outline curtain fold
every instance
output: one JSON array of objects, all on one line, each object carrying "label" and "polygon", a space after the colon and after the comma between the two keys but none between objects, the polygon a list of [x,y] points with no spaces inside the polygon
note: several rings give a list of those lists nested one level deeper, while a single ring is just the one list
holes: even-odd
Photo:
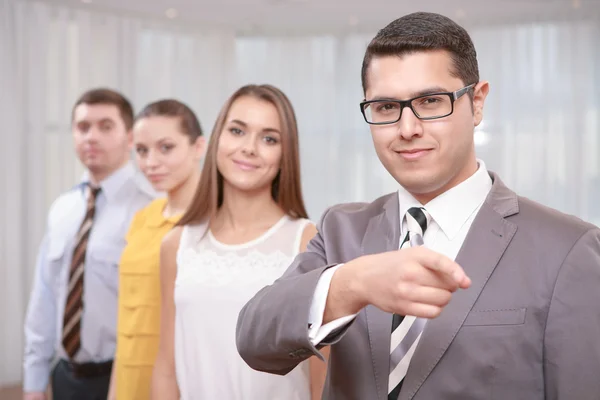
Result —
[{"label": "curtain fold", "polygon": [[233,64],[234,36],[227,33],[214,34],[182,31],[173,25],[162,25],[142,19],[69,8],[43,3],[0,0],[0,119],[3,123],[0,132],[0,239],[0,319],[3,327],[0,332],[0,385],[19,382],[22,375],[23,324],[33,277],[38,247],[44,232],[47,212],[52,202],[80,179],[83,169],[74,152],[70,130],[71,111],[73,104],[83,91],[96,86],[110,87],[124,93],[138,110],[147,103],[162,97],[174,97],[186,101],[198,114],[205,130],[209,131],[218,108],[232,89],[230,75]]}]

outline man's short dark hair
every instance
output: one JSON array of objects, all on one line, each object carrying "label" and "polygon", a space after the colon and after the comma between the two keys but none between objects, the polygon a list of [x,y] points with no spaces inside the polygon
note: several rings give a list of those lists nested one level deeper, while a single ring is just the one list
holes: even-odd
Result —
[{"label": "man's short dark hair", "polygon": [[111,89],[103,88],[96,88],[87,91],[79,97],[72,109],[72,120],[74,117],[75,109],[82,104],[87,104],[91,105],[100,104],[113,105],[117,107],[120,113],[122,119],[127,130],[132,128],[134,119],[133,108],[131,104],[125,96]]},{"label": "man's short dark hair", "polygon": [[451,73],[462,80],[465,85],[479,82],[479,75],[476,51],[470,36],[466,30],[449,18],[435,13],[417,12],[398,18],[379,31],[368,46],[363,61],[361,76],[363,92],[367,90],[367,74],[371,61],[374,57],[389,56],[401,56],[415,52],[439,50],[446,50],[451,56],[454,68]]}]

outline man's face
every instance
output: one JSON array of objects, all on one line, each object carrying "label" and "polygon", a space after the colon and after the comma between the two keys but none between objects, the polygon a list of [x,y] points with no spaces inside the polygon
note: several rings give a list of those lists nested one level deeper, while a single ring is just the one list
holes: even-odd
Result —
[{"label": "man's face", "polygon": [[98,180],[102,180],[123,165],[129,157],[129,153],[131,146],[131,134],[126,128],[117,106],[109,104],[84,104],[77,106],[73,113],[72,130],[76,151],[80,160]]},{"label": "man's face", "polygon": [[[453,113],[443,118],[431,120],[419,120],[409,108],[402,109],[401,119],[396,123],[385,125],[370,125],[373,140],[378,157],[387,170],[399,183],[419,200],[425,203],[466,179],[477,170],[473,139],[474,129],[481,121],[484,101],[488,91],[488,83],[480,82],[474,88],[474,98],[473,103],[467,93],[455,101]],[[451,74],[453,66],[449,53],[440,49],[439,51],[417,52],[400,57],[396,56],[374,57],[367,72],[367,87],[365,95],[366,100],[386,99],[407,100],[426,93],[437,92],[453,92],[475,82],[464,82]]]}]

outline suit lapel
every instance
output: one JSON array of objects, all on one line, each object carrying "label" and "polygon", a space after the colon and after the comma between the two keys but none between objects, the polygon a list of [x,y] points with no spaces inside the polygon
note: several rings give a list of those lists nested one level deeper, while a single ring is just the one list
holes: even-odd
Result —
[{"label": "suit lapel", "polygon": [[[392,321],[391,315],[369,304],[365,309],[371,353],[378,398],[383,400],[387,398],[387,385],[389,370],[390,337]],[[399,206],[397,193],[392,193],[388,198],[381,213],[371,218],[368,225],[362,244],[362,251],[363,255],[381,253],[398,249],[400,236]]]},{"label": "suit lapel", "polygon": [[466,290],[460,290],[453,294],[452,298],[439,317],[428,321],[412,360],[405,379],[399,400],[411,400],[440,360],[455,337],[517,230],[516,225],[503,218],[518,212],[518,204],[516,195],[504,186],[496,176],[491,174],[494,181],[492,191],[478,213],[457,256],[456,260],[463,268],[472,281],[471,287]]}]

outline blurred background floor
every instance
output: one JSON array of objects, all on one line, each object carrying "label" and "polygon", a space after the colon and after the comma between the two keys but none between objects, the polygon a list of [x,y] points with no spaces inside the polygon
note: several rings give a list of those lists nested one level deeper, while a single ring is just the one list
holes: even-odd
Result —
[{"label": "blurred background floor", "polygon": [[22,394],[20,386],[11,386],[7,387],[0,387],[0,399],[3,400],[21,400],[22,398]]},{"label": "blurred background floor", "polygon": [[[22,400],[22,391],[20,385],[14,385],[10,386],[0,386],[0,400]],[[48,400],[51,400],[51,396],[52,395],[48,394]]]}]

